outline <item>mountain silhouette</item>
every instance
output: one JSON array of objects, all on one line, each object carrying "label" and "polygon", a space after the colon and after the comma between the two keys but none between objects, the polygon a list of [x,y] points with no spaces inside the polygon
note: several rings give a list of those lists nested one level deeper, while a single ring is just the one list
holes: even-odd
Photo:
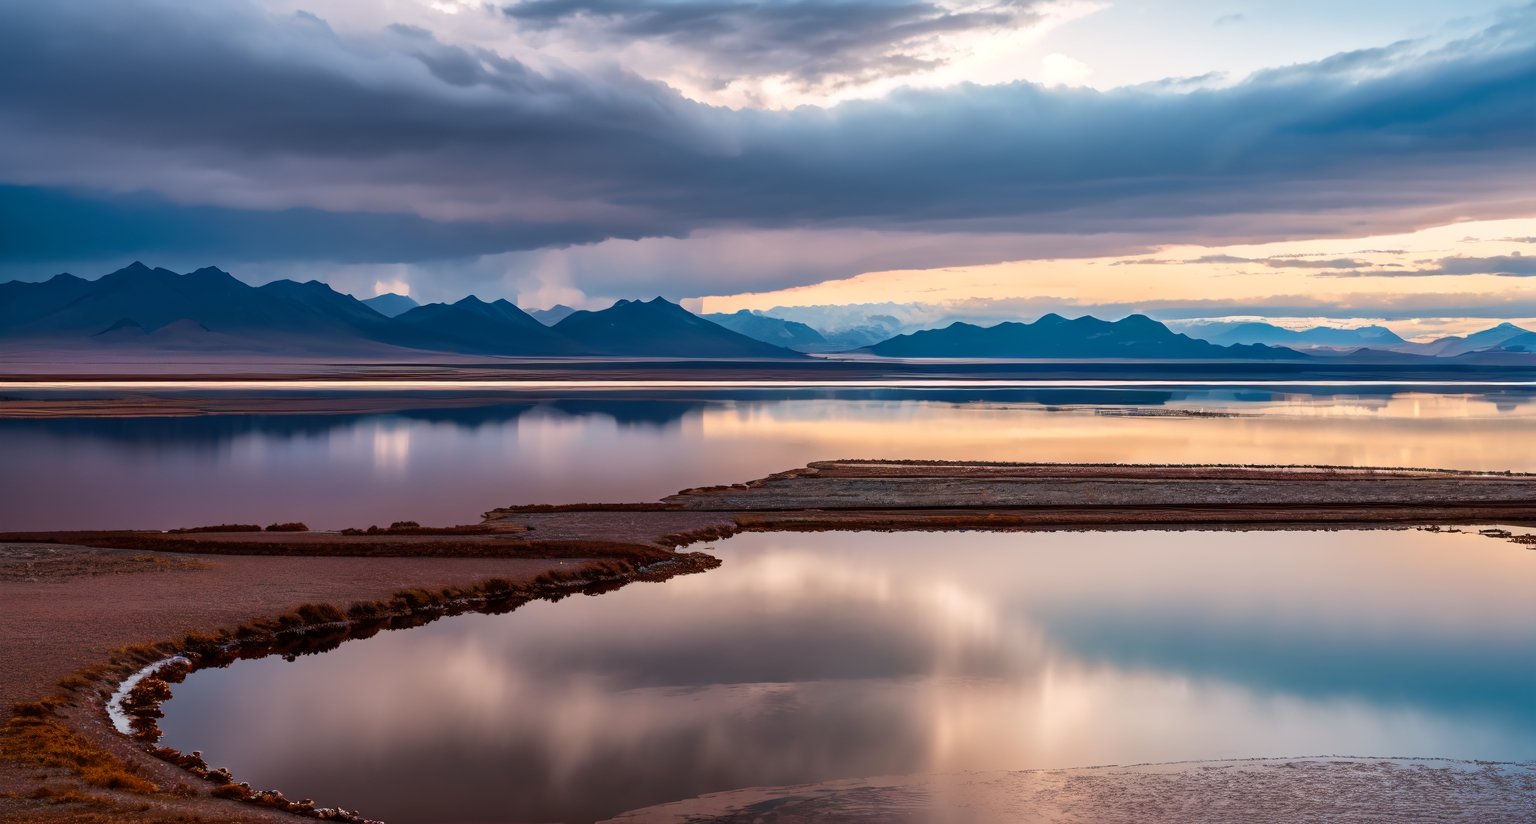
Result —
[{"label": "mountain silhouette", "polygon": [[1116,358],[1139,359],[1305,359],[1303,355],[1287,349],[1253,345],[1221,346],[1172,332],[1164,325],[1139,314],[1112,322],[1086,316],[1070,320],[1055,314],[1048,314],[1033,323],[1005,322],[987,328],[959,321],[944,328],[901,335],[862,350],[879,356],[927,358],[1038,358],[1055,359]]},{"label": "mountain silhouette", "polygon": [[0,304],[7,307],[0,332],[9,336],[58,339],[87,338],[113,330],[109,339],[124,338],[123,331],[135,326],[151,337],[157,330],[184,321],[219,335],[221,343],[289,341],[300,345],[323,346],[328,342],[390,343],[394,337],[388,319],[347,295],[340,294],[318,281],[300,283],[284,280],[253,288],[216,267],[206,267],[184,275],[136,262],[92,282],[61,275],[43,284],[0,284]]},{"label": "mountain silhouette", "polygon": [[411,329],[423,336],[415,342],[419,346],[467,353],[509,355],[573,355],[581,353],[579,346],[542,324],[505,299],[487,303],[474,296],[469,296],[453,304],[434,303],[414,308],[393,319],[394,325]]},{"label": "mountain silhouette", "polygon": [[1378,349],[1394,349],[1408,347],[1408,342],[1388,328],[1376,325],[1353,328],[1342,328],[1321,326],[1300,330],[1287,328],[1264,322],[1213,322],[1194,325],[1184,331],[1186,335],[1220,345],[1245,344],[1257,344],[1298,348],[1313,348],[1318,347],[1350,350],[1368,347]]},{"label": "mountain silhouette", "polygon": [[[505,299],[487,302],[471,295],[455,303],[416,306],[392,317],[319,281],[278,280],[255,288],[213,266],[182,274],[136,262],[91,282],[65,273],[39,283],[0,283],[0,337],[49,344],[160,348],[214,352],[286,351],[313,354],[378,354],[403,349],[487,355],[532,356],[624,356],[678,358],[781,358],[801,355],[744,337],[659,298],[650,302],[624,301],[600,312],[574,312],[553,329]],[[409,298],[393,295],[386,308],[400,307]]]},{"label": "mountain silhouette", "polygon": [[1536,349],[1536,335],[1520,326],[1508,322],[1462,337],[1453,336],[1441,338],[1423,346],[1423,352],[1438,356],[1455,356],[1490,349],[1510,348],[1523,349]]},{"label": "mountain silhouette", "polygon": [[700,315],[705,319],[743,335],[765,343],[791,348],[824,346],[828,341],[819,331],[804,323],[782,319],[745,310],[734,313],[721,313]]},{"label": "mountain silhouette", "polygon": [[529,310],[528,314],[546,326],[552,326],[578,310],[560,303],[546,309],[539,309]]},{"label": "mountain silhouette", "polygon": [[693,314],[676,304],[658,297],[650,301],[622,300],[602,311],[577,311],[557,323],[553,330],[582,346],[583,351],[617,356],[734,358],[800,358],[800,354],[784,348],[758,341]]},{"label": "mountain silhouette", "polygon": [[406,295],[394,293],[386,293],[362,300],[360,302],[372,309],[387,317],[393,318],[420,305],[418,302]]},{"label": "mountain silhouette", "polygon": [[92,289],[92,282],[67,273],[61,273],[45,281],[34,283],[16,281],[0,284],[0,334],[32,320],[46,316],[60,310]]}]

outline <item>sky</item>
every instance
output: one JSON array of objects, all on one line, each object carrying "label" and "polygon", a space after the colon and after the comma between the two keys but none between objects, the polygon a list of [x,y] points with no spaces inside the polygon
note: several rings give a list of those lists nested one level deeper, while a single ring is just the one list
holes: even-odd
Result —
[{"label": "sky", "polygon": [[428,302],[474,293],[535,307],[662,295],[708,311],[851,303],[908,303],[1002,319],[1065,309],[1108,316],[1143,310],[1165,318],[1261,316],[1348,325],[1383,320],[1412,335],[1468,330],[1490,319],[1536,319],[1536,4],[1461,0],[1292,0],[828,0],[56,0],[0,5],[0,212],[0,279],[40,280],[62,270],[93,278],[136,259],[181,271],[216,264],[251,282],[318,278],[361,297],[396,290]]}]

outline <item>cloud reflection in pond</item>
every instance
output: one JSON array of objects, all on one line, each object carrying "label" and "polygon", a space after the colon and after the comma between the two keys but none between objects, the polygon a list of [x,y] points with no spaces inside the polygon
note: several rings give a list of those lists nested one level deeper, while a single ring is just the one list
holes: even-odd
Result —
[{"label": "cloud reflection in pond", "polygon": [[707,574],[526,607],[504,616],[461,616],[288,663],[272,658],[193,675],[168,706],[168,742],[199,750],[256,784],[356,807],[394,822],[592,820],[641,806],[727,789],[878,775],[1325,753],[1506,759],[1536,759],[1536,721],[1527,698],[1536,691],[1536,554],[1474,535],[1385,532],[834,533],[742,535],[718,546],[726,565]]}]

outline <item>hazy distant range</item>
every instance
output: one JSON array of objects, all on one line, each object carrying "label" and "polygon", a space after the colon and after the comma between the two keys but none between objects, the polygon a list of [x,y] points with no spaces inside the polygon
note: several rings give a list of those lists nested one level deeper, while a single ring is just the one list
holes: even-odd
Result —
[{"label": "hazy distant range", "polygon": [[1494,362],[1536,353],[1536,334],[1507,323],[1469,336],[1424,343],[1408,342],[1384,327],[1289,329],[1261,322],[1191,324],[1181,334],[1140,314],[1115,321],[1048,314],[1035,321],[981,325],[957,321],[938,328],[912,330],[894,316],[874,313],[857,323],[822,328],[771,312],[695,315],[664,299],[626,300],[595,312],[561,306],[528,312],[505,300],[486,301],[470,296],[456,302],[420,305],[408,297],[390,294],[359,300],[319,282],[276,281],[255,288],[215,267],[183,274],[136,263],[91,281],[64,273],[45,281],[0,283],[0,348],[35,347],[87,353],[154,350],[211,354],[383,356],[404,351],[549,358],[804,359],[807,353],[844,353],[869,358],[1315,361],[1320,359]]}]

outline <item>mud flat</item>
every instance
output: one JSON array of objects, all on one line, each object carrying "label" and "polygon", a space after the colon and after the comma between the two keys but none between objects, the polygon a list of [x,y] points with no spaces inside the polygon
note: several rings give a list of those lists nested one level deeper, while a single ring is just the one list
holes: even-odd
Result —
[{"label": "mud flat", "polygon": [[1294,527],[1491,522],[1528,523],[1536,519],[1536,475],[1435,470],[1284,466],[1261,467],[973,463],[910,461],[827,461],[742,484],[685,490],[646,510],[598,505],[505,508],[487,512],[484,527],[523,528],[546,539],[628,535],[674,545],[695,538],[719,537],[740,530],[829,529],[984,529],[1165,527]]},{"label": "mud flat", "polygon": [[[708,569],[717,560],[678,548],[748,530],[1011,530],[1144,528],[1256,529],[1536,522],[1536,475],[1428,470],[1305,467],[1059,465],[832,460],[737,485],[686,490],[658,502],[509,507],[488,512],[480,523],[439,529],[408,524],[326,533],[232,525],[179,532],[61,532],[0,535],[0,600],[6,615],[0,646],[0,699],[15,707],[0,745],[0,821],[167,821],[294,820],[291,813],[230,800],[251,795],[225,774],[192,764],[117,733],[104,711],[107,698],[128,675],[178,654],[214,664],[230,656],[308,653],[383,629],[411,626],[457,610],[504,611],[524,602]],[[969,777],[968,796],[996,787],[998,805],[944,820],[1052,820],[1181,820],[1177,798],[1200,798],[1218,820],[1322,817],[1343,820],[1397,820],[1394,810],[1451,803],[1467,792],[1491,805],[1477,821],[1530,820],[1531,766],[1436,766],[1404,762],[1309,760]],[[687,820],[928,820],[948,803],[926,779],[714,799]],[[1115,817],[1138,803],[1164,803],[1169,816]],[[1050,806],[1080,791],[1108,801]],[[1154,785],[1163,801],[1135,795]]]}]

